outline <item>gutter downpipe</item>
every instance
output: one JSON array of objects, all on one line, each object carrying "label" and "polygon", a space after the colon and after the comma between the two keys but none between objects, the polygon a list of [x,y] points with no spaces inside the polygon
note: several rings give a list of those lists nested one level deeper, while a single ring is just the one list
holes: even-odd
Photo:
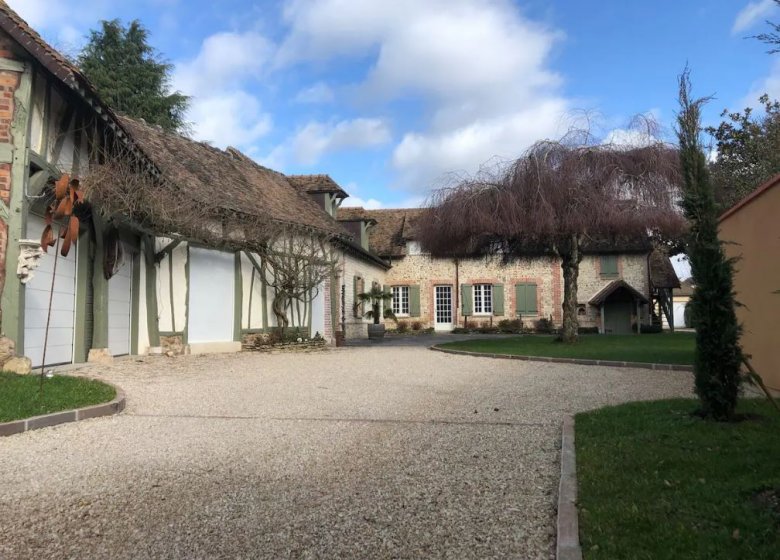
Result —
[{"label": "gutter downpipe", "polygon": [[459,285],[459,259],[454,257],[455,273],[454,300],[453,319],[453,323],[457,328],[458,324],[459,297],[460,292]]}]

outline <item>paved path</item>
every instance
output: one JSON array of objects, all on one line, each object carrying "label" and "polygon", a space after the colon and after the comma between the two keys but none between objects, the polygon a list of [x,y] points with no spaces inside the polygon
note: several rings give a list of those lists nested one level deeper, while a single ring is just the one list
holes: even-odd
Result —
[{"label": "paved path", "polygon": [[552,558],[561,417],[566,413],[628,400],[690,395],[689,374],[484,359],[440,354],[421,348],[348,348],[308,354],[254,354],[128,359],[100,371],[101,376],[126,388],[129,409],[120,416],[81,422],[0,439],[0,559],[33,558]]}]

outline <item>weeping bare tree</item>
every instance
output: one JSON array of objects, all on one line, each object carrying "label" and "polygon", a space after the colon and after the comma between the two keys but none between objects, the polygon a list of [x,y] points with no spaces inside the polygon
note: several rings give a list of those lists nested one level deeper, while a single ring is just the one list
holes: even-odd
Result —
[{"label": "weeping bare tree", "polygon": [[535,144],[511,164],[498,166],[462,180],[455,185],[435,191],[431,198],[428,219],[420,220],[420,240],[424,248],[435,255],[470,256],[498,251],[507,259],[530,254],[549,254],[560,259],[564,283],[562,340],[571,343],[578,339],[577,290],[579,266],[588,242],[645,239],[653,233],[675,234],[683,229],[684,221],[676,205],[680,181],[679,158],[675,149],[660,142],[633,148],[610,145],[591,145],[573,144],[567,140],[558,142],[545,141]]},{"label": "weeping bare tree", "polygon": [[[292,232],[276,237],[264,253],[264,261],[268,266],[264,271],[266,282],[274,291],[274,297],[272,301],[272,311],[276,317],[278,326],[283,337],[290,323],[288,312],[294,306],[303,306],[305,316],[307,305],[316,298],[324,282],[332,275],[336,262],[325,240],[311,235],[302,235]],[[298,309],[298,318],[302,317],[301,309]]]}]

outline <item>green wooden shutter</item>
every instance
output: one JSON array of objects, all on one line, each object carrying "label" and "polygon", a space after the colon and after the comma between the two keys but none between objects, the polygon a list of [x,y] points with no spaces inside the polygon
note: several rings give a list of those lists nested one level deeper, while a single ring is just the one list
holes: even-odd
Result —
[{"label": "green wooden shutter", "polygon": [[534,314],[538,313],[537,304],[537,284],[525,283],[515,285],[516,311],[519,314]]},{"label": "green wooden shutter", "polygon": [[473,315],[473,293],[471,284],[461,284],[461,314],[464,316],[469,316]]},{"label": "green wooden shutter", "polygon": [[417,285],[409,286],[409,313],[410,317],[420,317],[420,287]]},{"label": "green wooden shutter", "polygon": [[495,284],[492,286],[493,308],[493,316],[504,316],[504,284]]},{"label": "green wooden shutter", "polygon": [[527,284],[525,292],[525,305],[526,313],[533,314],[538,313],[537,304],[537,284]]},{"label": "green wooden shutter", "polygon": [[618,264],[616,255],[602,255],[600,258],[600,274],[607,276],[613,276],[618,275]]}]

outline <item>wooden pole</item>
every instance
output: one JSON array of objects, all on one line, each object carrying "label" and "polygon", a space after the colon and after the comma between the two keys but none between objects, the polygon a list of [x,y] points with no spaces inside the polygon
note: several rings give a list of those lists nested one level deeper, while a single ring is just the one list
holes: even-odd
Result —
[{"label": "wooden pole", "polygon": [[50,323],[53,298],[59,253],[60,237],[61,237],[58,233],[56,242],[53,268],[47,316],[41,365],[39,391],[42,395],[43,389],[43,385],[46,357],[46,353]]}]

